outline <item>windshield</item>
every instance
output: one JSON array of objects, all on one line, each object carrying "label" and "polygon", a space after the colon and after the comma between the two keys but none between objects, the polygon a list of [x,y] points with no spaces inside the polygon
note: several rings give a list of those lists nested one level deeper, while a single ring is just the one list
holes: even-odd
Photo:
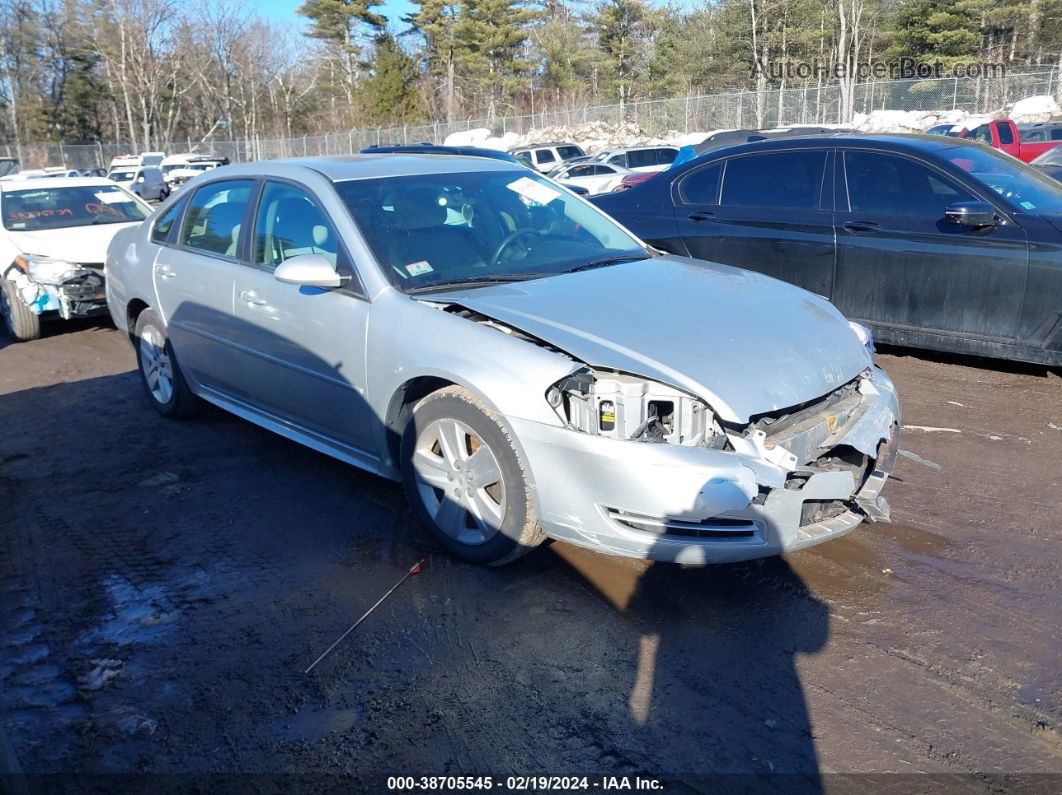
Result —
[{"label": "windshield", "polygon": [[108,178],[116,182],[132,181],[136,174],[136,170],[116,170],[108,174]]},{"label": "windshield", "polygon": [[1013,157],[993,149],[969,146],[955,146],[942,151],[941,156],[961,168],[1021,210],[1052,213],[1062,212],[1062,184]]},{"label": "windshield", "polygon": [[46,188],[5,192],[0,195],[0,208],[4,228],[13,231],[35,231],[101,224],[139,222],[148,216],[148,210],[126,192],[116,187],[103,186]]},{"label": "windshield", "polygon": [[1058,145],[1047,150],[1032,161],[1032,164],[1039,166],[1046,165],[1057,166],[1062,164],[1062,145]]},{"label": "windshield", "polygon": [[595,208],[542,177],[516,170],[418,175],[342,182],[335,185],[389,279],[401,290],[411,292],[457,284],[521,280],[610,264],[614,260],[641,259],[650,255],[634,238]]}]

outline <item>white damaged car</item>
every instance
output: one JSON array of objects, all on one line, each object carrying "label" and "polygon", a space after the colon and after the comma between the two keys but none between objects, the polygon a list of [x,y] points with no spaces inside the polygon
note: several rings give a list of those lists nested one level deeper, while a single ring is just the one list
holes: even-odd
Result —
[{"label": "white damaged car", "polygon": [[874,365],[867,335],[819,296],[756,272],[655,252],[590,203],[520,165],[482,158],[429,154],[315,158],[225,166],[196,177],[143,225],[119,233],[108,250],[107,293],[112,318],[134,343],[146,396],[163,417],[187,416],[201,399],[340,460],[404,483],[414,511],[442,547],[464,559],[494,566],[515,559],[549,536],[611,554],[689,563],[724,562],[773,555],[840,537],[866,520],[888,520],[889,508],[880,493],[894,464],[899,418],[897,394],[887,374]]},{"label": "white damaged car", "polygon": [[104,178],[64,178],[0,181],[0,311],[9,334],[17,341],[33,340],[40,336],[42,319],[53,317],[65,319],[105,314],[104,267],[106,251],[114,235],[121,229],[138,224],[151,214],[148,206],[123,188]]}]

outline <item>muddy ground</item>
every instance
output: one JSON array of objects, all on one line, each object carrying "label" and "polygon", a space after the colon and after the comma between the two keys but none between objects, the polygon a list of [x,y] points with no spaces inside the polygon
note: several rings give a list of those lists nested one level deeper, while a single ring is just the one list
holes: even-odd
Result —
[{"label": "muddy ground", "polygon": [[[783,559],[699,569],[616,560],[555,543],[500,571],[459,564],[438,553],[416,528],[399,486],[359,472],[216,410],[186,423],[162,420],[142,397],[131,348],[112,327],[85,323],[56,327],[45,340],[0,348],[0,716],[20,767],[27,772],[322,772],[347,774],[375,789],[390,774],[646,772],[662,774],[802,772],[815,787],[835,773],[958,773],[963,791],[996,788],[995,774],[1062,772],[1062,568],[1062,377],[1041,369],[896,351],[879,357],[900,386],[906,425],[896,479],[887,488],[896,523],[863,526],[848,537]],[[420,557],[428,563],[309,676],[302,670]],[[1039,788],[1054,789],[1057,779],[1031,779]]]}]

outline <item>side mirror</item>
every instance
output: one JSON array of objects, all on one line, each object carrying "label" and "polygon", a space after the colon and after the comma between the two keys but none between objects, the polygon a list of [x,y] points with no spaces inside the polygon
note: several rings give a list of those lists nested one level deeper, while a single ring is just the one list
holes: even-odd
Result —
[{"label": "side mirror", "polygon": [[963,201],[950,204],[945,208],[945,217],[949,223],[965,226],[979,228],[998,225],[999,221],[994,208],[991,204],[981,201]]},{"label": "side mirror", "polygon": [[278,281],[289,284],[321,288],[337,288],[343,286],[345,280],[336,270],[324,255],[315,253],[292,256],[275,268],[274,276]]}]

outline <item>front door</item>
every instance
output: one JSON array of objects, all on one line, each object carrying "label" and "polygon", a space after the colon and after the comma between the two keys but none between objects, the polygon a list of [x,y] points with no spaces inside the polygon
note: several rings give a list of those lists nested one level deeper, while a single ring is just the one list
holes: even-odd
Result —
[{"label": "front door", "polygon": [[944,209],[953,202],[979,200],[971,191],[932,166],[903,156],[878,152],[849,150],[843,153],[845,196],[839,197],[837,218],[838,264],[833,301],[845,315],[885,330],[914,330],[1005,340],[1016,336],[1028,266],[1028,248],[1024,231],[1001,214],[997,227],[974,228],[948,223]]},{"label": "front door", "polygon": [[835,255],[832,206],[831,153],[825,149],[802,149],[741,155],[712,163],[685,176],[676,187],[675,203],[677,224],[690,256],[753,270],[796,284],[825,297],[830,297]]},{"label": "front door", "polygon": [[[191,196],[181,226],[175,237],[167,234],[155,258],[153,277],[159,308],[177,359],[184,373],[196,383],[213,390],[226,391],[237,356],[233,346],[233,287],[239,252],[240,238],[254,185],[254,180],[224,180],[203,185]],[[177,217],[178,203],[168,211]],[[166,222],[167,218],[160,218],[156,230]]]},{"label": "front door", "polygon": [[327,256],[342,274],[353,275],[352,268],[330,220],[306,188],[282,182],[266,182],[259,200],[247,264],[237,269],[234,291],[236,338],[244,357],[235,371],[236,393],[259,409],[322,436],[366,452],[373,447],[372,416],[365,399],[365,338],[370,304],[360,296],[356,278],[342,289],[325,290],[282,283],[274,279],[273,270],[286,259],[299,254],[318,253]]}]

